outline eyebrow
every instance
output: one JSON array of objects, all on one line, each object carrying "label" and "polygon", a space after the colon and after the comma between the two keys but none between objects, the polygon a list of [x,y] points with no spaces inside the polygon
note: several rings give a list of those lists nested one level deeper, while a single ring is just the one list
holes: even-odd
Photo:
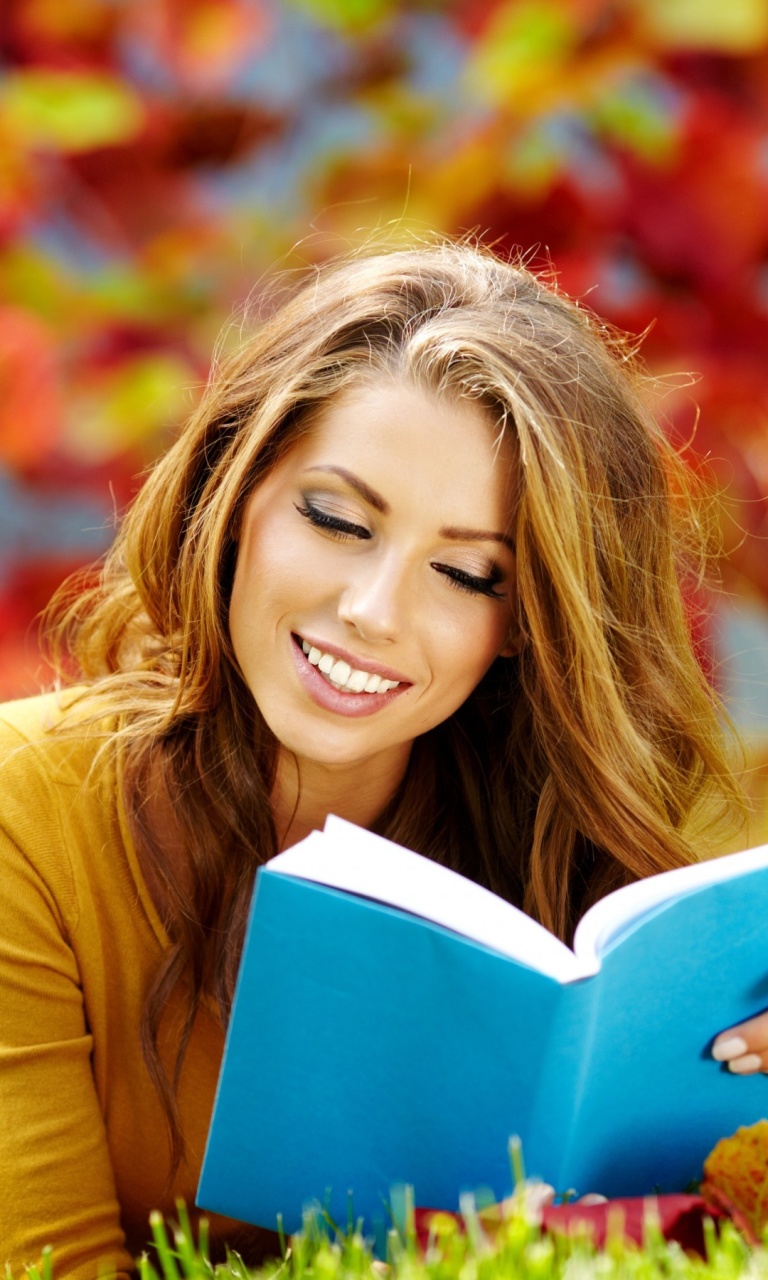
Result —
[{"label": "eyebrow", "polygon": [[311,468],[312,471],[328,472],[338,475],[343,479],[357,492],[364,498],[367,503],[382,514],[389,514],[390,507],[386,500],[359,477],[345,468],[333,465],[319,465]]},{"label": "eyebrow", "polygon": [[[390,514],[390,505],[380,494],[354,473],[340,466],[330,464],[314,466],[310,470],[335,474],[347,483],[371,506],[382,514]],[[447,526],[439,530],[439,536],[451,541],[471,541],[494,542],[502,544],[514,552],[515,546],[513,539],[506,534],[457,526]]]},{"label": "eyebrow", "polygon": [[450,526],[439,529],[439,536],[447,540],[464,541],[487,541],[501,543],[514,552],[515,546],[513,539],[507,535],[499,532],[484,531],[467,528]]}]

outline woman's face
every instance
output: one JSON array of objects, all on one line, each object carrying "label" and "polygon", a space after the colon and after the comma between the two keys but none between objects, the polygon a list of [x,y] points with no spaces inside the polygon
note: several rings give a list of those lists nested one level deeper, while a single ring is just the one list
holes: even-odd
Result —
[{"label": "woman's face", "polygon": [[262,715],[281,745],[301,760],[338,768],[372,761],[402,773],[413,739],[446,719],[465,701],[498,654],[508,651],[516,570],[511,543],[511,448],[506,440],[497,445],[492,420],[475,402],[434,398],[412,385],[383,378],[348,390],[322,411],[312,429],[268,475],[247,502],[241,532],[230,610],[231,637],[238,663]]}]

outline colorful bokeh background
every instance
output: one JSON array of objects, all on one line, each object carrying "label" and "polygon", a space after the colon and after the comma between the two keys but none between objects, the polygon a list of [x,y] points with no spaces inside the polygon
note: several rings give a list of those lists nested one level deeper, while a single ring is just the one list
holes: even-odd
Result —
[{"label": "colorful bokeh background", "polygon": [[371,239],[393,242],[414,232],[477,230],[486,239],[555,268],[562,286],[623,328],[648,332],[642,349],[651,371],[663,378],[662,410],[671,433],[705,461],[710,485],[723,494],[724,591],[714,605],[701,646],[747,740],[756,803],[763,804],[768,732],[768,0],[204,0],[2,0],[0,24],[0,697],[33,692],[48,678],[37,652],[35,616],[64,574],[102,553],[140,477],[195,401],[222,325],[236,336],[243,306],[255,307],[273,265],[295,268]]}]

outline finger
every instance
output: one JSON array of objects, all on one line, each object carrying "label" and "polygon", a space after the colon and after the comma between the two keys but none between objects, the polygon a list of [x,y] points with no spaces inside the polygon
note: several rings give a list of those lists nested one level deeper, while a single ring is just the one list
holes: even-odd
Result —
[{"label": "finger", "polygon": [[745,1075],[768,1072],[768,1051],[761,1053],[748,1053],[723,1060],[729,1071],[734,1074]]},{"label": "finger", "polygon": [[760,1053],[768,1049],[768,1010],[737,1025],[719,1034],[714,1041],[713,1054],[718,1060],[726,1060],[748,1053]]},{"label": "finger", "polygon": [[768,1070],[768,1010],[722,1033],[715,1039],[712,1049],[712,1056],[717,1060],[728,1064],[728,1069],[737,1074],[750,1074]]}]

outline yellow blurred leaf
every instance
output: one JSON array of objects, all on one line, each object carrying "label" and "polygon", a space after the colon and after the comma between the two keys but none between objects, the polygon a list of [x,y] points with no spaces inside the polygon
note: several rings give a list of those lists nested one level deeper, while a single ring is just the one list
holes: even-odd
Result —
[{"label": "yellow blurred leaf", "polygon": [[640,25],[658,42],[665,46],[707,48],[734,54],[756,51],[768,43],[768,3],[764,0],[634,0]]},{"label": "yellow blurred leaf", "polygon": [[[138,271],[133,263],[119,263],[114,261],[90,280],[87,292],[83,289],[82,300],[83,308],[87,307],[93,320],[99,321],[105,319],[134,320],[140,324],[150,319],[156,324],[167,320],[172,290],[163,288],[163,283],[146,270]],[[175,299],[177,306],[181,304],[182,298],[180,292]]]},{"label": "yellow blurred leaf", "polygon": [[191,403],[189,390],[195,374],[182,358],[169,353],[150,353],[124,359],[117,366],[93,374],[73,397],[72,416],[67,428],[66,448],[79,459],[93,465],[139,445],[150,444],[149,454],[157,451],[151,447],[154,436],[160,445],[162,434],[177,422]]},{"label": "yellow blurred leaf", "polygon": [[143,125],[144,109],[138,96],[125,84],[105,74],[60,71],[47,68],[11,72],[0,85],[0,117],[8,128],[28,146],[47,148],[68,152],[77,152],[125,142],[136,136]]},{"label": "yellow blurred leaf", "polygon": [[525,129],[511,140],[503,168],[505,184],[530,199],[542,198],[552,186],[566,166],[568,157],[563,147],[557,146],[540,121],[535,121],[532,127]]},{"label": "yellow blurred leaf", "polygon": [[469,90],[482,101],[495,102],[524,103],[528,95],[557,80],[561,68],[574,48],[577,34],[573,15],[560,5],[553,3],[521,3],[517,0],[508,0],[494,12],[490,21],[475,44],[466,64],[466,77]]},{"label": "yellow blurred leaf", "polygon": [[596,95],[593,111],[594,122],[605,135],[652,164],[670,163],[675,156],[680,133],[680,124],[674,112],[664,101],[661,94],[638,79],[617,79]]},{"label": "yellow blurred leaf", "polygon": [[392,8],[392,0],[289,0],[290,6],[301,11],[322,26],[337,30],[355,31],[374,25],[382,19]]},{"label": "yellow blurred leaf", "polygon": [[24,309],[50,324],[54,329],[64,324],[70,336],[72,331],[73,315],[76,305],[77,291],[72,279],[67,277],[60,264],[31,245],[20,240],[9,245],[2,257],[2,292],[3,300]]},{"label": "yellow blurred leaf", "polygon": [[423,217],[429,226],[451,225],[460,220],[464,210],[480,204],[489,197],[498,186],[499,172],[498,150],[492,137],[476,135],[467,143],[453,152],[449,152],[428,170],[414,173],[407,209],[408,217]]}]

